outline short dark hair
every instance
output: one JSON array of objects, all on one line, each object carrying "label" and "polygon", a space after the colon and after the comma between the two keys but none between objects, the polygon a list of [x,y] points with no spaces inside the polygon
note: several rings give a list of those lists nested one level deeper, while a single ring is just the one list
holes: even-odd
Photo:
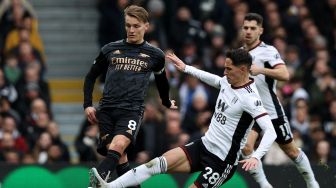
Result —
[{"label": "short dark hair", "polygon": [[235,66],[245,65],[249,67],[252,65],[252,57],[247,50],[245,50],[241,48],[237,49],[229,50],[230,51],[226,52],[226,57],[231,59],[232,60],[232,64]]},{"label": "short dark hair", "polygon": [[263,22],[263,18],[260,14],[254,13],[247,13],[244,18],[244,20],[250,21],[254,20],[258,23],[256,24],[262,26]]},{"label": "short dark hair", "polygon": [[149,22],[149,15],[147,11],[142,7],[135,5],[130,5],[132,6],[128,6],[124,11],[124,15],[126,16],[126,15],[128,16],[137,18],[138,20],[143,22],[145,23]]}]

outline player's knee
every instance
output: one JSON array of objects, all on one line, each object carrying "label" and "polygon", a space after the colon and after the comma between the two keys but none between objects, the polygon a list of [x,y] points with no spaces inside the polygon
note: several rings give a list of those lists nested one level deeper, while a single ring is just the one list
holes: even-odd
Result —
[{"label": "player's knee", "polygon": [[130,142],[124,139],[117,139],[113,141],[110,146],[111,149],[118,151],[121,153],[123,153],[124,150],[128,147],[129,143]]},{"label": "player's knee", "polygon": [[295,147],[288,147],[290,148],[286,148],[284,151],[287,155],[288,157],[292,159],[296,159],[298,156],[300,152],[299,148]]},{"label": "player's knee", "polygon": [[242,150],[243,155],[247,156],[253,153],[253,146],[251,144],[247,143],[246,144]]}]

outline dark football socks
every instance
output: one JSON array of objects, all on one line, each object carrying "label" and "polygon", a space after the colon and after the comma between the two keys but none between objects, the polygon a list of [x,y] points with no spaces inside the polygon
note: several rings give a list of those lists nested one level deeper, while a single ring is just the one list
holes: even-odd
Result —
[{"label": "dark football socks", "polygon": [[119,161],[121,154],[119,152],[112,150],[108,150],[106,158],[98,165],[97,170],[100,176],[105,180],[108,175],[112,174],[116,167]]}]

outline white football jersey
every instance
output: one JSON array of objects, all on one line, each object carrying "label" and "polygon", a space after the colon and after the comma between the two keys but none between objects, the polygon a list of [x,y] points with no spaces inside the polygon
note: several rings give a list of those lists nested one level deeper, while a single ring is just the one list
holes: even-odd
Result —
[{"label": "white football jersey", "polygon": [[[285,115],[283,108],[276,94],[276,88],[277,80],[274,79],[261,74],[253,77],[264,106],[272,120]],[[257,46],[249,51],[249,52],[253,59],[253,63],[260,67],[270,68],[271,69],[280,64],[286,64],[281,58],[279,53],[276,48],[270,45],[265,44],[264,42],[260,42]]]},{"label": "white football jersey", "polygon": [[254,122],[254,120],[267,114],[266,110],[263,106],[253,79],[247,84],[238,88],[233,88],[228,82],[226,77],[224,77],[219,80],[220,90],[216,104],[215,111],[212,117],[210,125],[208,130],[202,138],[202,140],[208,151],[214,154],[224,161],[230,164],[237,164],[240,153],[246,142],[248,133]]}]

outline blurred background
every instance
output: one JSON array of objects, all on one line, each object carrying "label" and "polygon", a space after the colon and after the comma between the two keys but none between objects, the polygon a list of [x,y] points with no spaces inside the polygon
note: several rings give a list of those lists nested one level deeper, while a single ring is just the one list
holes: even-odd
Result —
[{"label": "blurred background", "polygon": [[[24,164],[44,165],[49,171],[61,163],[65,167],[79,166],[86,170],[102,158],[95,151],[98,130],[97,126],[90,126],[85,117],[82,106],[83,97],[82,90],[84,78],[100,49],[104,44],[125,38],[123,15],[123,9],[131,4],[141,5],[147,9],[151,17],[150,28],[146,36],[147,41],[165,51],[173,51],[188,64],[218,75],[223,75],[225,58],[224,54],[227,49],[241,47],[239,31],[246,13],[253,12],[261,14],[264,18],[264,33],[261,39],[266,43],[275,46],[285,61],[290,73],[290,81],[278,83],[278,94],[289,118],[296,143],[305,151],[315,170],[322,173],[316,175],[318,180],[326,174],[332,175],[328,185],[335,188],[335,171],[327,171],[335,168],[336,152],[336,0],[311,1],[299,0],[119,0],[0,0],[0,162],[3,167],[0,173],[0,181],[4,181],[9,174]],[[137,147],[130,155],[129,160],[135,164],[145,162],[169,149],[201,137],[208,128],[218,91],[189,76],[181,74],[170,64],[166,62],[166,68],[171,86],[171,96],[178,101],[179,111],[170,111],[161,106],[154,82],[152,82],[146,102],[145,118],[137,140]],[[269,174],[284,169],[291,168],[291,162],[275,143],[263,159]],[[105,78],[100,78],[96,84],[93,98],[97,105]],[[284,178],[286,185],[295,179]],[[88,182],[86,172],[82,181]],[[254,185],[249,182],[250,187]]]}]

